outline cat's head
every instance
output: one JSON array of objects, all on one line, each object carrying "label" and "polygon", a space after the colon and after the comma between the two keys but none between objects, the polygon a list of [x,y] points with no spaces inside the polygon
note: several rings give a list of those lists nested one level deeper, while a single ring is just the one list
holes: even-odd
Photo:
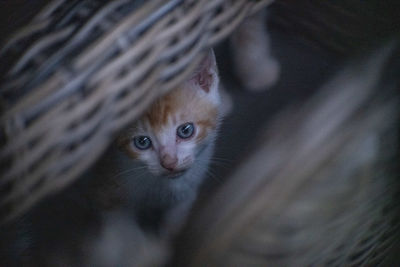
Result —
[{"label": "cat's head", "polygon": [[190,79],[177,88],[171,91],[156,101],[132,127],[123,133],[118,140],[119,145],[129,157],[143,162],[154,175],[177,176],[192,166],[204,145],[213,140],[218,123],[218,113],[220,101],[218,86],[217,68],[214,55],[211,50]]}]

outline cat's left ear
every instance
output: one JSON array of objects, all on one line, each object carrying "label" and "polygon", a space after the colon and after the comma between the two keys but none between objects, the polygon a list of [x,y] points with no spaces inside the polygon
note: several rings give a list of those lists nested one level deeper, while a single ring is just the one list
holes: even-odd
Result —
[{"label": "cat's left ear", "polygon": [[193,83],[197,88],[197,86],[201,89],[208,94],[215,95],[213,94],[218,94],[218,84],[219,82],[218,73],[215,56],[213,51],[211,48],[201,63],[190,80],[190,83]]}]

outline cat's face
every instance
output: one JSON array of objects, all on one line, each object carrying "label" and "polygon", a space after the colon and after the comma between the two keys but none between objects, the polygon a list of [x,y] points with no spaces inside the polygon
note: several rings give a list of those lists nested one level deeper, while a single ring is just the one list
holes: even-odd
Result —
[{"label": "cat's face", "polygon": [[204,146],[213,139],[218,122],[218,108],[219,104],[218,81],[214,56],[211,52],[202,63],[201,69],[189,80],[176,89],[168,93],[154,103],[151,107],[133,126],[120,136],[119,143],[127,155],[133,159],[143,162],[151,173],[158,176],[177,176],[187,170],[196,162],[196,158]]}]

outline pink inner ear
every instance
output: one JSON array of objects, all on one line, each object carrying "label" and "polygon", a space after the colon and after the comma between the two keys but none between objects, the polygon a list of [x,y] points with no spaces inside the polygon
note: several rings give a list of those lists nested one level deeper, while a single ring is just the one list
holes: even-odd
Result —
[{"label": "pink inner ear", "polygon": [[212,68],[216,68],[215,57],[213,53],[214,52],[209,52],[202,61],[198,69],[195,73],[195,75],[189,80],[200,86],[204,91],[208,93],[210,90],[213,83],[214,78],[212,74]]},{"label": "pink inner ear", "polygon": [[207,70],[203,70],[203,71],[199,73],[193,78],[196,84],[198,84],[204,91],[208,93],[210,90],[212,84],[213,76]]}]

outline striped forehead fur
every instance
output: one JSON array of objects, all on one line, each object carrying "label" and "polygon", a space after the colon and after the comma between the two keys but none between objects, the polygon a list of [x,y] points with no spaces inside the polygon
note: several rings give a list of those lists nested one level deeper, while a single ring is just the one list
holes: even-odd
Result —
[{"label": "striped forehead fur", "polygon": [[183,86],[171,91],[161,98],[157,100],[145,114],[142,119],[148,123],[154,131],[160,131],[164,126],[168,124],[170,119],[175,125],[178,121],[182,122],[191,121],[203,127],[208,127],[215,128],[217,121],[217,106],[208,98],[206,93],[196,88],[191,88],[188,86]]}]

